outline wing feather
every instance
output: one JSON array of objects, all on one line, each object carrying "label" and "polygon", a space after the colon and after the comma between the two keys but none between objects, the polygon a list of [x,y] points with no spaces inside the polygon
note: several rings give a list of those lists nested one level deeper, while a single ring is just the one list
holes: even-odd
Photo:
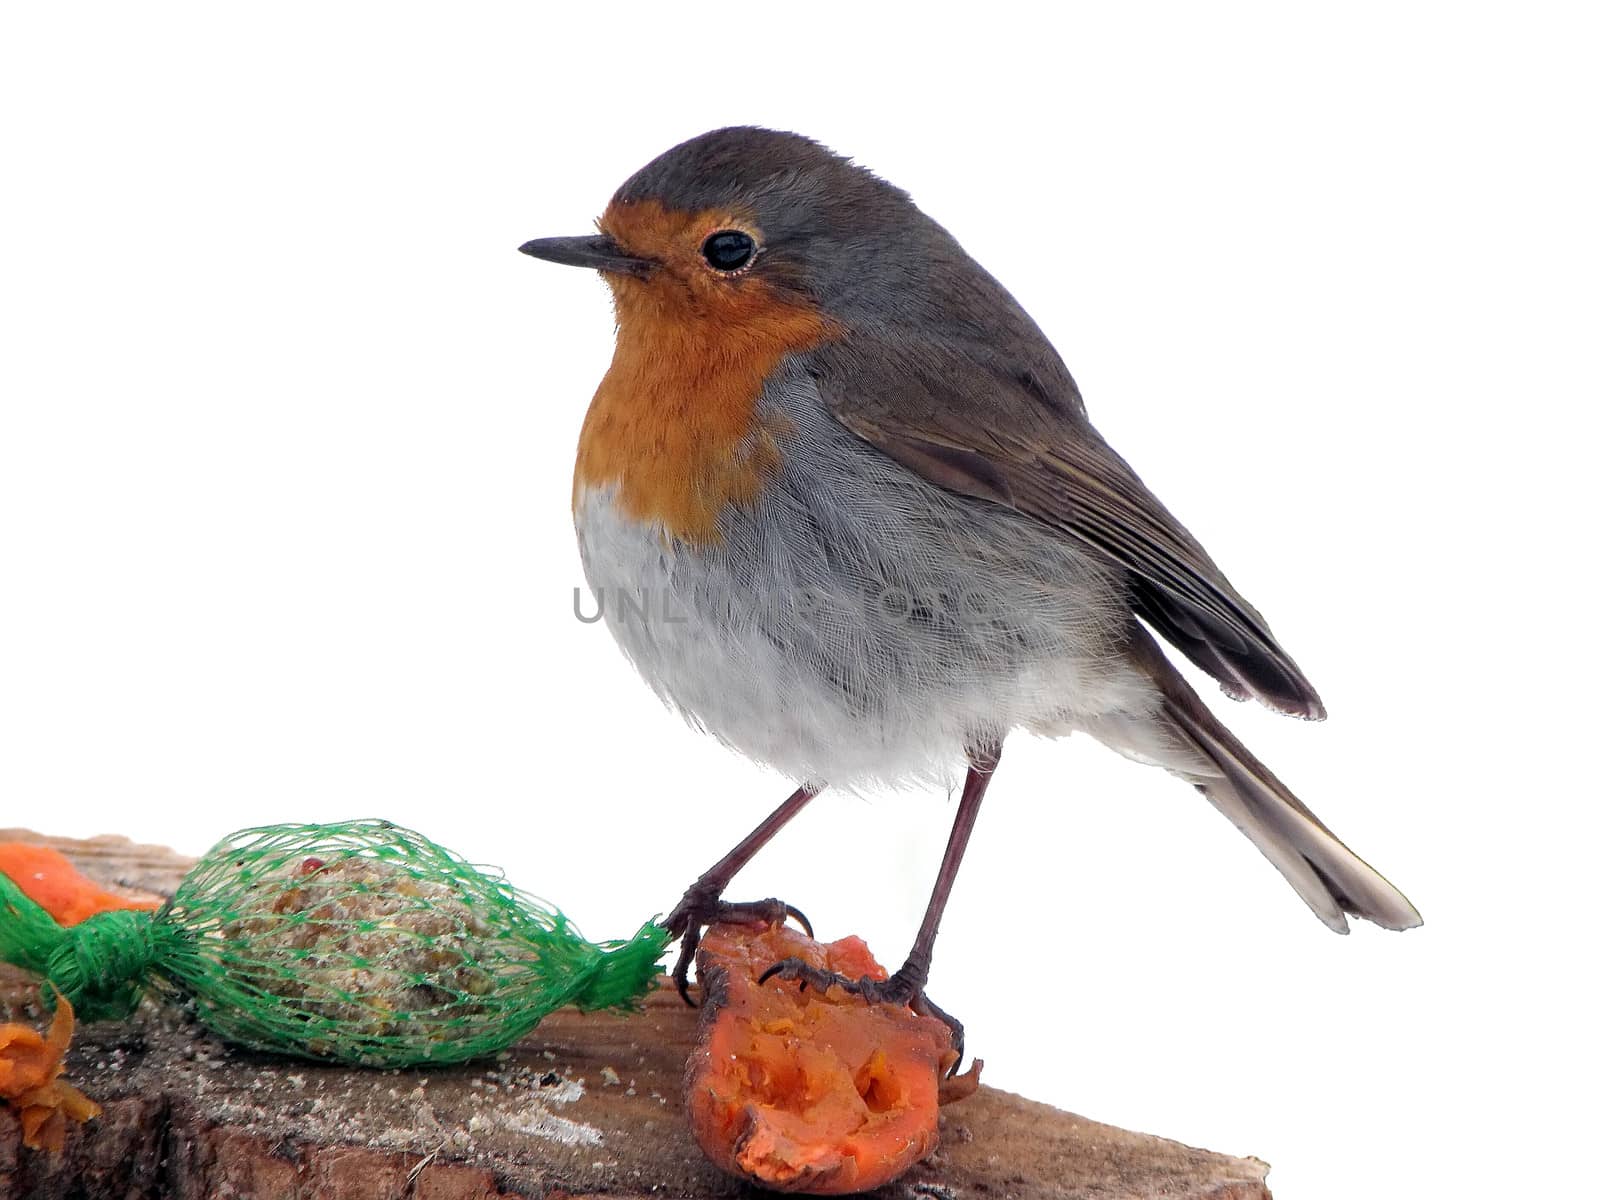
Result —
[{"label": "wing feather", "polygon": [[1129,572],[1131,608],[1155,630],[1217,680],[1231,697],[1251,696],[1279,711],[1318,720],[1326,713],[1312,685],[1277,642],[1259,613],[1240,595],[1205,551],[1089,423],[1070,377],[1060,363],[1007,367],[989,347],[981,353],[966,353],[959,344],[843,341],[817,350],[810,365],[824,400],[842,425],[939,486],[1018,510],[1098,549]]}]

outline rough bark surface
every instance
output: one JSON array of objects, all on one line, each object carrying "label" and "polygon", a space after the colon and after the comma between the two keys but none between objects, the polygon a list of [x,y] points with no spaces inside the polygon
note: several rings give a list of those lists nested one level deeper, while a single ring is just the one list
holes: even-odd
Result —
[{"label": "rough bark surface", "polygon": [[[0,1111],[0,1200],[497,1200],[519,1196],[562,1200],[763,1196],[719,1173],[703,1159],[685,1124],[680,1087],[696,1014],[663,992],[632,1017],[558,1012],[499,1060],[462,1067],[386,1072],[353,1070],[231,1050],[187,1021],[181,1012],[148,1006],[131,1022],[80,1028],[67,1076],[106,1107],[102,1117],[71,1133],[65,1153],[55,1157],[23,1149],[15,1117]],[[985,1086],[942,1116],[939,1153],[875,1195],[882,1200],[1143,1200],[1269,1200],[1265,1162],[1204,1151],[1097,1123]],[[100,882],[169,893],[189,863],[168,851],[109,837],[78,842],[0,829],[0,841],[27,838],[54,844]],[[39,1020],[38,992],[22,974],[0,966],[0,1020]]]}]

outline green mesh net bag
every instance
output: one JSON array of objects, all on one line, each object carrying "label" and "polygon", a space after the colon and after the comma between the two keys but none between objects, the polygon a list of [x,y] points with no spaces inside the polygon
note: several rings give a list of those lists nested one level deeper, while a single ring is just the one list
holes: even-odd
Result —
[{"label": "green mesh net bag", "polygon": [[44,977],[89,1021],[127,1017],[148,991],[188,1005],[200,1022],[230,1041],[254,1049],[377,1067],[453,1063],[500,1051],[527,1033],[549,1012],[569,1004],[588,1010],[632,1007],[651,988],[668,933],[649,923],[627,942],[589,943],[559,912],[507,884],[498,872],[470,864],[413,831],[380,820],[324,825],[279,825],[239,831],[210,849],[158,912],[108,911],[65,929],[0,873],[0,958]]}]

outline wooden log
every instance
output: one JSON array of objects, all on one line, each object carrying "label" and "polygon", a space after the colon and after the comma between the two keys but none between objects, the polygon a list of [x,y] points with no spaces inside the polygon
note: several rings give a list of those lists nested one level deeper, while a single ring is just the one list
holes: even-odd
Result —
[{"label": "wooden log", "polygon": [[[696,1014],[662,991],[635,1016],[555,1012],[520,1044],[494,1061],[427,1070],[365,1071],[245,1052],[228,1047],[187,1020],[181,1011],[148,1004],[132,1021],[81,1027],[69,1060],[68,1078],[105,1106],[102,1117],[72,1132],[60,1156],[25,1150],[15,1116],[0,1110],[0,1200],[71,1196],[92,1200],[209,1200],[432,1200],[708,1198],[761,1195],[711,1168],[685,1127],[680,1088]],[[883,1200],[1110,1200],[1269,1200],[1266,1163],[1193,1149],[1168,1140],[1115,1128],[984,1086],[941,1116],[941,1150],[896,1183],[873,1194]],[[0,829],[0,840],[41,840],[60,849],[100,883],[170,893],[192,860],[115,837],[79,842]],[[0,1020],[42,1020],[37,987],[19,972],[0,966]]]}]

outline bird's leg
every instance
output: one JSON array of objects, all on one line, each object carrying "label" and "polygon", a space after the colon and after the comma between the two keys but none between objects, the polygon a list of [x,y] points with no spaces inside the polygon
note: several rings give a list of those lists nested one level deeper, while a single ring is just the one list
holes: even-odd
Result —
[{"label": "bird's leg", "polygon": [[762,847],[817,795],[821,787],[802,786],[743,840],[692,884],[666,919],[665,925],[672,936],[683,939],[672,977],[682,999],[693,1007],[686,979],[704,928],[714,923],[775,924],[792,917],[802,925],[809,936],[813,931],[807,918],[799,910],[775,898],[751,902],[729,903],[720,898],[732,879]]},{"label": "bird's leg", "polygon": [[962,1025],[927,999],[924,993],[931,964],[932,950],[943,914],[988,785],[1000,758],[999,746],[990,750],[969,752],[969,766],[960,804],[926,913],[905,963],[886,980],[853,979],[812,966],[799,958],[789,958],[776,963],[762,974],[761,983],[775,977],[799,981],[803,989],[808,985],[823,989],[836,985],[873,1003],[906,1004],[922,1014],[936,1016],[951,1028],[958,1055],[961,1051]]}]

